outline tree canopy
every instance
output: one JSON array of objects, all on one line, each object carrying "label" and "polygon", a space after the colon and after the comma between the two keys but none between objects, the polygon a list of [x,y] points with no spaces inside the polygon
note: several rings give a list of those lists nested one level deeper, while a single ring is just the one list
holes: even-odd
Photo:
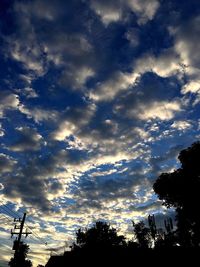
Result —
[{"label": "tree canopy", "polygon": [[27,259],[27,257],[29,250],[29,246],[26,244],[22,242],[21,242],[19,246],[19,249],[16,251],[15,252],[14,257],[10,259],[9,266],[12,267],[32,267],[32,263],[31,261]]},{"label": "tree canopy", "polygon": [[136,223],[133,221],[132,221],[134,229],[134,233],[139,247],[142,248],[147,248],[151,247],[151,242],[152,238],[150,229],[147,227],[143,221]]},{"label": "tree canopy", "polygon": [[177,230],[179,237],[179,243],[184,246],[200,246],[200,216],[199,212],[200,194],[200,142],[196,142],[190,147],[181,151],[178,158],[180,160],[181,166],[180,168],[170,173],[162,173],[156,181],[153,186],[155,192],[158,196],[160,200],[162,200],[164,205],[168,207],[175,207],[177,214]]},{"label": "tree canopy", "polygon": [[99,221],[98,221],[89,229],[83,230],[79,229],[76,234],[76,244],[74,245],[74,249],[77,248],[91,248],[93,249],[98,248],[115,247],[122,245],[125,241],[125,240],[124,236],[120,235],[118,235],[116,229],[110,227],[110,225],[105,222]]}]

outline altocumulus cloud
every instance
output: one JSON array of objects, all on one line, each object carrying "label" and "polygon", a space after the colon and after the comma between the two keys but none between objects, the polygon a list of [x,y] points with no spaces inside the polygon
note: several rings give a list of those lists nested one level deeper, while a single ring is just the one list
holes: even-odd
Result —
[{"label": "altocumulus cloud", "polygon": [[[1,144],[0,157],[0,193],[3,201],[18,212],[22,212],[26,209],[30,217],[34,219],[33,227],[41,227],[45,231],[35,230],[44,238],[51,238],[52,247],[63,247],[58,241],[72,240],[75,230],[81,226],[85,226],[98,219],[106,219],[131,238],[131,229],[127,225],[128,220],[145,218],[149,213],[157,214],[158,221],[162,221],[162,215],[167,216],[167,211],[162,208],[152,191],[152,183],[161,172],[170,171],[177,167],[177,156],[179,151],[199,139],[199,116],[200,82],[199,39],[200,5],[195,1],[123,0],[91,1],[77,0],[70,1],[54,0],[48,2],[43,0],[25,1],[16,1],[1,2],[2,17],[0,21],[0,69],[0,140]],[[35,264],[42,259],[42,252],[33,244],[32,258],[35,250]],[[6,229],[1,227],[3,239],[7,238]],[[9,257],[9,250],[4,246],[5,256]]]},{"label": "altocumulus cloud", "polygon": [[31,151],[38,150],[40,149],[40,145],[42,140],[42,136],[40,134],[39,135],[35,129],[32,129],[28,127],[20,127],[16,129],[18,133],[19,137],[17,138],[16,142],[9,147],[10,150],[17,152]]}]

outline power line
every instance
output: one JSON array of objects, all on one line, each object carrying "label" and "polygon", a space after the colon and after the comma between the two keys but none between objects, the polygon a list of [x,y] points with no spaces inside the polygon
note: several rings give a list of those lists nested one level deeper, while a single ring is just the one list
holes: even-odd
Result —
[{"label": "power line", "polygon": [[33,235],[38,239],[42,241],[42,244],[43,242],[46,246],[48,244],[43,238],[39,237],[39,235],[33,231],[33,229],[25,223],[26,226],[31,230]]},{"label": "power line", "polygon": [[[7,220],[13,220],[10,217],[6,217],[6,215],[4,213],[0,213],[0,216],[2,216],[5,217]],[[8,216],[8,215],[7,216]]]},{"label": "power line", "polygon": [[4,215],[5,214],[0,214],[0,223],[4,223],[2,224],[6,225],[4,224],[8,225],[9,223],[9,226],[12,220]]},{"label": "power line", "polygon": [[0,201],[2,204],[2,206],[1,207],[9,211],[7,211],[10,215],[11,213],[12,218],[13,217],[17,216],[15,217],[21,217],[21,215],[20,215],[16,212],[12,210],[12,209],[5,205],[8,205],[4,203],[0,200]]},{"label": "power line", "polygon": [[[50,243],[51,241],[51,239],[49,237],[45,238],[45,239],[41,237],[34,231],[32,227],[31,227],[26,223],[25,222],[26,227],[30,230],[31,230],[32,235],[39,241],[40,241],[40,243],[45,245],[46,247],[48,244],[49,243],[45,240],[49,240]],[[0,200],[0,203],[2,203],[2,207],[1,205],[0,208],[1,210],[2,208],[7,215],[15,218],[16,217],[21,217],[18,213],[13,211],[13,210]],[[29,237],[32,239],[33,239],[33,237]],[[11,220],[13,223],[12,219]]]},{"label": "power line", "polygon": [[[6,214],[12,217],[15,217],[17,214],[17,217],[20,217],[17,213],[12,210],[4,203],[0,200],[0,204],[1,202],[3,206],[0,206],[0,210],[1,209],[5,212],[9,214]],[[35,233],[31,227],[26,223],[25,224],[27,227],[28,228],[31,230],[33,235],[39,240],[40,240],[40,242],[46,245],[48,244],[43,238],[39,237],[39,235]]]},{"label": "power line", "polygon": [[[1,211],[2,209],[3,213],[1,213],[1,215],[7,218],[8,219],[9,218],[12,222],[12,216],[10,216],[10,214],[5,213],[8,211],[5,211],[1,206],[0,209]],[[9,217],[4,216],[7,215]]]},{"label": "power line", "polygon": [[[9,208],[4,204],[2,205],[4,206],[0,206],[0,209],[4,211],[2,212],[6,212],[4,213],[11,217],[14,218],[16,217],[15,213]],[[17,215],[17,217],[21,217],[19,216]]]},{"label": "power line", "polygon": [[[6,219],[6,225],[11,225],[9,224],[13,223],[15,222],[15,218],[14,221],[14,222],[13,221],[13,217],[12,219],[9,217],[8,216],[7,218],[8,214],[6,213],[7,216],[3,215],[5,214],[3,213],[0,214],[1,218],[0,216],[1,219],[2,217]],[[6,208],[1,206],[0,209],[4,211],[5,213],[5,211],[8,212],[7,209],[4,209]],[[11,231],[11,235],[13,235],[12,229]],[[5,221],[4,224],[5,226]],[[9,215],[10,216],[10,212]]]}]

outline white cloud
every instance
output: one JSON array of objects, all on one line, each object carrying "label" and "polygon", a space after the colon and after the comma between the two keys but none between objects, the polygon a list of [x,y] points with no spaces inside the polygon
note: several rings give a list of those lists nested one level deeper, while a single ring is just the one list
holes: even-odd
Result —
[{"label": "white cloud", "polygon": [[38,95],[34,89],[30,87],[26,87],[22,90],[25,92],[23,92],[25,96],[29,99],[30,98],[37,98],[38,96]]},{"label": "white cloud", "polygon": [[115,1],[115,3],[112,1],[102,1],[92,0],[91,3],[91,8],[95,11],[97,15],[99,15],[102,21],[105,25],[107,25],[112,22],[116,22],[120,20],[122,15],[122,6],[119,1]]},{"label": "white cloud", "polygon": [[192,126],[191,122],[182,120],[183,121],[178,120],[180,121],[175,121],[172,125],[171,127],[178,130],[182,131],[186,131],[192,127]]},{"label": "white cloud", "polygon": [[194,79],[193,81],[191,81],[185,84],[182,88],[182,93],[185,94],[190,92],[193,93],[199,93],[200,91],[200,80],[195,81]]},{"label": "white cloud", "polygon": [[57,130],[52,134],[53,139],[60,141],[65,140],[65,138],[69,137],[69,136],[74,134],[77,129],[76,125],[72,123],[71,123],[68,121],[63,121],[59,126]]},{"label": "white cloud", "polygon": [[[200,79],[199,80],[194,80],[196,79],[192,80],[187,83],[183,86],[181,91],[182,93],[183,94],[192,93],[196,95],[196,97],[193,103],[193,105],[195,105],[199,103],[200,103]],[[199,74],[199,79],[200,77],[200,76]]]},{"label": "white cloud", "polygon": [[87,125],[90,121],[96,110],[96,106],[93,104],[89,104],[84,107],[84,112],[83,112],[82,108],[75,108],[69,109],[67,110],[65,115],[61,116],[59,121],[58,122],[58,126],[56,130],[52,133],[51,137],[56,140],[60,141],[64,140],[71,135],[77,135],[79,130],[83,127]]},{"label": "white cloud", "polygon": [[58,112],[55,110],[50,110],[37,107],[35,107],[31,109],[28,108],[22,104],[20,104],[19,109],[20,112],[24,114],[30,119],[32,118],[36,123],[39,123],[43,121],[56,121],[54,120],[58,119]]},{"label": "white cloud", "polygon": [[0,137],[4,136],[5,133],[3,127],[2,129],[2,124],[0,122]]},{"label": "white cloud", "polygon": [[31,71],[32,71],[38,76],[42,76],[46,71],[45,62],[44,64],[43,48],[38,43],[35,35],[33,32],[29,32],[24,41],[24,39],[14,39],[16,40],[11,39],[9,40],[10,46],[10,50],[11,56],[13,59],[22,63],[26,70]]},{"label": "white cloud", "polygon": [[88,78],[92,77],[92,75],[93,77],[95,73],[94,72],[91,68],[83,66],[82,68],[76,70],[78,71],[73,74],[77,77],[75,78],[76,86],[80,86],[84,85]]},{"label": "white cloud", "polygon": [[109,101],[113,99],[119,93],[126,90],[131,86],[133,86],[136,82],[139,75],[134,73],[124,73],[120,71],[117,71],[106,81],[97,85],[97,86],[94,90],[89,93],[90,98],[96,101]]},{"label": "white cloud", "polygon": [[181,90],[182,94],[192,93],[196,94],[196,98],[193,103],[194,105],[200,102],[200,89],[199,85],[200,77],[200,36],[200,31],[199,27],[200,19],[200,15],[191,19],[176,27],[170,27],[169,30],[170,34],[174,37],[174,50],[180,58],[180,60],[184,67],[184,72],[187,78],[187,82],[183,85]]},{"label": "white cloud", "polygon": [[199,68],[200,66],[200,59],[199,61],[200,55],[200,42],[199,44],[200,36],[200,31],[199,26],[200,20],[200,16],[196,16],[198,17],[193,18],[185,23],[184,23],[178,27],[173,29],[171,29],[171,34],[174,35],[175,39],[175,48],[176,52],[180,55],[184,64],[194,67]]},{"label": "white cloud", "polygon": [[134,64],[134,71],[137,73],[143,74],[146,72],[153,72],[157,74],[159,76],[164,78],[176,75],[181,71],[181,67],[180,64],[181,62],[179,57],[170,49],[163,52],[157,57],[154,56],[150,54],[147,54],[138,59]]},{"label": "white cloud", "polygon": [[152,20],[155,15],[155,14],[159,7],[159,1],[155,0],[127,0],[127,3],[129,7],[130,7],[132,11],[136,13],[138,17],[138,23],[141,24],[145,24],[147,21]]},{"label": "white cloud", "polygon": [[6,110],[12,109],[15,110],[19,108],[19,106],[20,103],[18,95],[11,93],[7,91],[1,91],[0,94],[0,117],[3,117],[5,109]]},{"label": "white cloud", "polygon": [[134,114],[134,115],[139,117],[142,120],[155,119],[157,118],[161,120],[168,120],[172,119],[175,115],[176,113],[181,111],[181,103],[177,101],[168,102],[166,101],[155,101],[148,105],[148,104],[144,106],[143,105],[139,106],[137,113],[136,115],[134,110],[129,113],[130,115]]},{"label": "white cloud", "polygon": [[155,15],[155,14],[159,7],[159,1],[155,0],[123,0],[125,1],[118,0],[112,1],[114,0],[101,1],[95,0],[91,0],[91,7],[101,19],[104,24],[107,25],[110,23],[115,22],[122,20],[124,15],[127,11],[128,10],[130,10],[136,14],[138,19],[138,24],[145,24],[147,21],[152,20]]},{"label": "white cloud", "polygon": [[118,71],[112,74],[112,76],[105,81],[101,83],[97,84],[96,88],[89,92],[89,97],[95,101],[109,101],[114,99],[120,92],[126,91],[132,87],[136,86],[139,83],[141,76],[147,72],[153,72],[159,76],[165,78],[173,76],[177,76],[180,80],[183,76],[180,58],[176,55],[172,49],[170,49],[165,51],[157,57],[153,55],[149,54],[145,54],[136,60],[133,64],[133,69],[131,73],[123,73],[122,71]]},{"label": "white cloud", "polygon": [[117,170],[115,169],[111,169],[107,171],[101,171],[95,170],[97,171],[92,172],[90,176],[92,177],[107,176],[117,172]]},{"label": "white cloud", "polygon": [[130,132],[134,135],[140,136],[138,137],[142,139],[144,140],[148,138],[149,136],[149,134],[143,129],[139,127],[134,127],[134,129]]},{"label": "white cloud", "polygon": [[[50,66],[53,62],[55,68],[62,68],[63,71],[60,78],[61,83],[68,88],[70,86],[73,88],[82,87],[86,81],[96,73],[92,66],[93,50],[92,46],[84,34],[69,31],[63,28],[61,17],[64,15],[65,5],[62,1],[61,5],[55,2],[46,5],[45,1],[36,1],[33,3],[15,3],[16,19],[18,30],[15,34],[11,35],[7,39],[10,55],[13,59],[21,63],[23,67],[28,73],[21,76],[23,77],[30,87],[32,80],[45,75]],[[56,34],[52,34],[52,31],[41,31],[36,27],[37,23],[41,24],[41,20],[47,20],[49,24],[54,21],[55,25],[51,24],[54,28],[53,32]]]}]

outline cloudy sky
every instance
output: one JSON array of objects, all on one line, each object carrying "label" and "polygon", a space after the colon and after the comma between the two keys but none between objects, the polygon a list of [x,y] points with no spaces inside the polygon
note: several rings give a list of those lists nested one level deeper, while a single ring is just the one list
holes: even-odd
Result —
[{"label": "cloudy sky", "polygon": [[[10,258],[12,241],[10,235],[12,214],[22,215],[25,210],[28,214],[28,225],[34,228],[35,235],[27,240],[31,248],[31,258],[36,263],[44,263],[49,256],[51,248],[58,247],[62,253],[65,242],[72,242],[76,230],[81,226],[86,226],[98,219],[105,219],[131,239],[131,219],[139,220],[151,213],[157,214],[158,218],[166,212],[152,191],[152,184],[161,172],[171,171],[178,166],[177,157],[179,151],[200,139],[200,27],[200,4],[197,0],[51,0],[0,0],[0,171],[0,196],[1,200],[0,229],[0,263]],[[48,242],[46,247],[43,241]]]}]

